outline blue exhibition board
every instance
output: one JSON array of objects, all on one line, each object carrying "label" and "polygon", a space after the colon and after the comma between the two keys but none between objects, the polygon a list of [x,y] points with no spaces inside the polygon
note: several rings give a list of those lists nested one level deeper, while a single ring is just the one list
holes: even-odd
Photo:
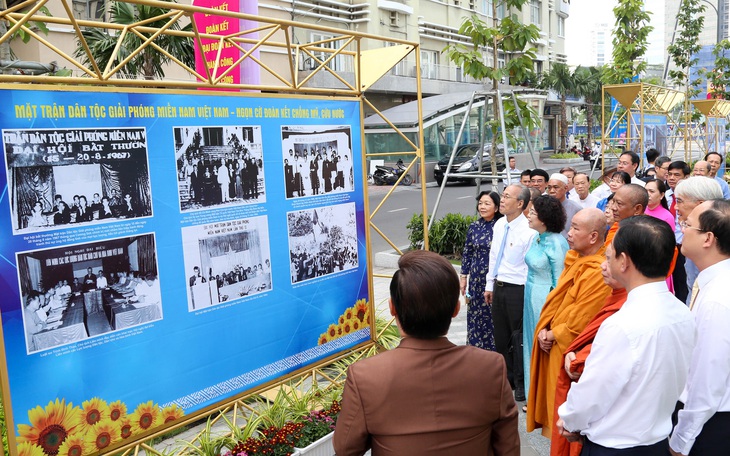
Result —
[{"label": "blue exhibition board", "polygon": [[0,88],[0,124],[6,172],[0,173],[0,236],[1,316],[7,390],[5,404],[11,404],[13,434],[23,440],[19,426],[30,423],[29,411],[37,407],[48,409],[56,399],[80,408],[96,397],[107,405],[121,401],[130,417],[144,402],[190,414],[371,339],[359,100],[235,94],[40,90]]}]

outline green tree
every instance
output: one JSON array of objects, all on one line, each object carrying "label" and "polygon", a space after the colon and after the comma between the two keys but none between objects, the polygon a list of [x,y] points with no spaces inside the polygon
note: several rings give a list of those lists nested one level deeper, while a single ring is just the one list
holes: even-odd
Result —
[{"label": "green tree", "polygon": [[713,51],[715,58],[714,70],[710,72],[708,78],[713,87],[715,97],[721,99],[730,100],[730,41],[725,39],[717,43]]},{"label": "green tree", "polygon": [[[462,68],[465,73],[478,80],[491,80],[492,91],[498,89],[500,80],[507,77],[512,84],[519,84],[535,79],[533,62],[536,56],[535,44],[539,36],[539,28],[533,24],[527,25],[520,23],[515,15],[500,20],[498,12],[502,8],[520,10],[528,0],[493,0],[492,5],[492,26],[490,27],[475,14],[464,19],[458,33],[469,37],[470,46],[462,44],[450,44],[444,50],[450,60]],[[486,126],[492,133],[492,151],[498,150],[496,144],[500,127],[499,103],[493,102],[493,116]],[[513,109],[519,109],[523,119],[530,125],[536,125],[538,117],[537,113],[524,102]],[[509,110],[505,108],[505,128],[509,131],[509,125],[519,125],[516,116],[508,118]],[[498,66],[500,52],[509,57],[503,69]],[[491,154],[491,169],[497,169],[496,154]],[[491,64],[487,63],[486,50],[491,50]]]},{"label": "green tree", "polygon": [[602,82],[601,80],[603,71],[601,67],[585,67],[579,66],[574,72],[573,76],[575,96],[583,96],[586,104],[585,108],[587,128],[587,143],[589,146],[593,144],[593,128],[595,121],[595,115],[600,113],[602,90]]},{"label": "green tree", "polygon": [[[90,57],[80,42],[74,54],[86,65],[90,65],[93,58],[102,71],[113,57],[112,65],[116,66],[132,54],[152,33],[138,35],[130,32],[125,34],[117,54],[113,55],[120,34],[119,30],[112,33],[98,29],[91,29],[81,32],[91,51]],[[166,13],[167,9],[142,5],[134,5],[118,1],[112,4],[109,20],[113,23],[127,25],[144,22],[146,26],[153,28],[163,28],[171,18],[161,16]],[[141,75],[146,79],[165,78],[164,66],[172,60],[151,46],[147,46],[119,70],[121,75],[132,79]],[[193,66],[195,61],[193,42],[192,38],[161,34],[153,42],[188,66]],[[187,24],[184,28],[176,21],[167,30],[192,31],[192,24]],[[162,0],[171,3],[178,3],[174,0]]]},{"label": "green tree", "polygon": [[619,0],[617,5],[613,10],[616,20],[613,32],[613,61],[614,65],[612,79],[616,83],[620,83],[626,80],[631,81],[634,77],[639,75],[645,70],[646,62],[641,60],[648,48],[648,35],[654,28],[648,25],[651,13],[644,10],[644,0]]},{"label": "green tree", "polygon": [[567,97],[575,93],[575,84],[574,77],[567,65],[563,63],[554,63],[549,72],[544,75],[543,82],[543,86],[556,92],[560,101],[560,110],[559,139],[558,152],[566,151],[568,125],[567,114]]},{"label": "green tree", "polygon": [[693,109],[690,101],[700,92],[697,86],[700,82],[699,78],[692,80],[690,76],[690,68],[699,61],[697,54],[700,50],[699,38],[704,26],[704,12],[706,8],[699,0],[681,0],[677,20],[677,25],[679,32],[673,43],[668,46],[667,50],[676,68],[669,71],[669,75],[676,87],[683,89],[685,93],[682,116],[685,127],[684,142],[685,157],[689,157],[690,149],[690,135],[688,129],[695,117],[700,118],[697,111],[693,117]]}]

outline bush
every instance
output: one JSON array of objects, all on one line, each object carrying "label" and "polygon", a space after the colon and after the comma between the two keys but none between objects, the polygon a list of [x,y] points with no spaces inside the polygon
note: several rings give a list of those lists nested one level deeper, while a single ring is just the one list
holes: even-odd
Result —
[{"label": "bush", "polygon": [[[452,255],[460,258],[464,245],[469,225],[476,220],[476,216],[465,216],[459,213],[449,213],[432,225],[429,231],[429,250],[442,255]],[[407,226],[409,233],[408,237],[411,244],[410,249],[420,249],[423,244],[423,235],[422,214],[415,214]]]},{"label": "bush", "polygon": [[549,158],[554,159],[578,159],[582,158],[578,155],[573,153],[560,153],[556,154],[552,154]]}]

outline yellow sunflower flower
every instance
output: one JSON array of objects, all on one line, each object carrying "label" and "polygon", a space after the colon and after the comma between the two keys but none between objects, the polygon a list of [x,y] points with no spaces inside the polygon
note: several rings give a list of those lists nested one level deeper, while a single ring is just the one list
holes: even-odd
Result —
[{"label": "yellow sunflower flower", "polygon": [[91,399],[82,403],[82,431],[85,432],[91,427],[109,416],[109,408],[107,402],[97,397]]},{"label": "yellow sunflower flower", "polygon": [[113,421],[107,418],[90,428],[86,434],[86,443],[92,450],[92,452],[97,452],[102,451],[113,443],[115,443],[121,440],[121,433],[119,423],[118,421]]},{"label": "yellow sunflower flower", "polygon": [[126,404],[121,401],[116,401],[109,404],[109,417],[112,421],[116,421],[121,418],[126,416],[127,412]]},{"label": "yellow sunflower flower", "polygon": [[369,307],[364,299],[357,301],[354,307],[355,316],[359,319],[361,323],[364,323],[369,312]]},{"label": "yellow sunflower flower", "polygon": [[122,439],[127,439],[133,435],[132,430],[132,426],[130,418],[127,416],[120,418],[120,430]]},{"label": "yellow sunflower flower", "polygon": [[347,308],[344,314],[344,317],[347,322],[348,321],[352,320],[354,316],[354,310],[351,308]]},{"label": "yellow sunflower flower", "polygon": [[18,443],[28,442],[40,446],[47,455],[53,456],[57,455],[59,448],[66,438],[76,430],[82,423],[82,412],[80,408],[65,403],[65,399],[61,400],[57,398],[55,402],[49,402],[45,409],[38,406],[28,412],[30,425],[18,424]]},{"label": "yellow sunflower flower", "polygon": [[342,326],[344,335],[345,334],[350,334],[352,331],[352,325],[350,321],[348,320],[347,322],[346,320]]},{"label": "yellow sunflower flower", "polygon": [[341,325],[337,325],[337,338],[341,337],[345,334],[344,333],[343,325],[339,324]]},{"label": "yellow sunflower flower", "polygon": [[359,320],[355,319],[352,323],[352,325],[353,331],[357,331],[361,329],[361,324]]},{"label": "yellow sunflower flower", "polygon": [[161,424],[161,417],[159,407],[157,404],[153,404],[153,401],[148,401],[147,403],[143,403],[138,406],[130,417],[130,421],[132,426],[132,433],[137,434],[158,426]]},{"label": "yellow sunflower flower", "polygon": [[324,334],[321,334],[318,341],[318,345],[322,345],[328,342],[329,341],[326,333],[322,333]]},{"label": "yellow sunflower flower", "polygon": [[337,337],[337,325],[333,324],[330,324],[327,331],[327,335],[329,340],[331,340]]},{"label": "yellow sunflower flower", "polygon": [[23,442],[18,445],[18,456],[46,456],[42,448],[39,446],[29,442]]},{"label": "yellow sunflower flower", "polygon": [[163,423],[167,423],[178,419],[184,416],[184,412],[182,408],[174,404],[169,406],[162,409],[161,411]]},{"label": "yellow sunflower flower", "polygon": [[60,447],[57,456],[82,456],[86,454],[89,454],[95,451],[91,446],[87,445],[83,434],[77,433],[76,434],[69,436]]},{"label": "yellow sunflower flower", "polygon": [[338,320],[338,324],[341,325],[345,322],[345,318],[344,315],[340,315],[342,316],[339,316]]}]

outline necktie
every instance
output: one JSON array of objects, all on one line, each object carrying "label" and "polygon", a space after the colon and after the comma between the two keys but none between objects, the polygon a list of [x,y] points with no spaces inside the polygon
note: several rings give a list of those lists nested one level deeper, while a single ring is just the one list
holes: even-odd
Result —
[{"label": "necktie", "polygon": [[504,234],[497,257],[495,264],[494,277],[497,278],[498,276],[499,267],[501,263],[504,253],[506,246],[507,239],[509,232],[509,226],[510,225],[506,224]]},{"label": "necktie", "polygon": [[689,309],[692,310],[695,304],[699,292],[699,288],[698,283],[695,279],[691,292],[691,297]]},{"label": "necktie", "polygon": [[671,204],[669,208],[670,213],[676,218],[676,198],[673,194],[672,196],[672,200]]}]

